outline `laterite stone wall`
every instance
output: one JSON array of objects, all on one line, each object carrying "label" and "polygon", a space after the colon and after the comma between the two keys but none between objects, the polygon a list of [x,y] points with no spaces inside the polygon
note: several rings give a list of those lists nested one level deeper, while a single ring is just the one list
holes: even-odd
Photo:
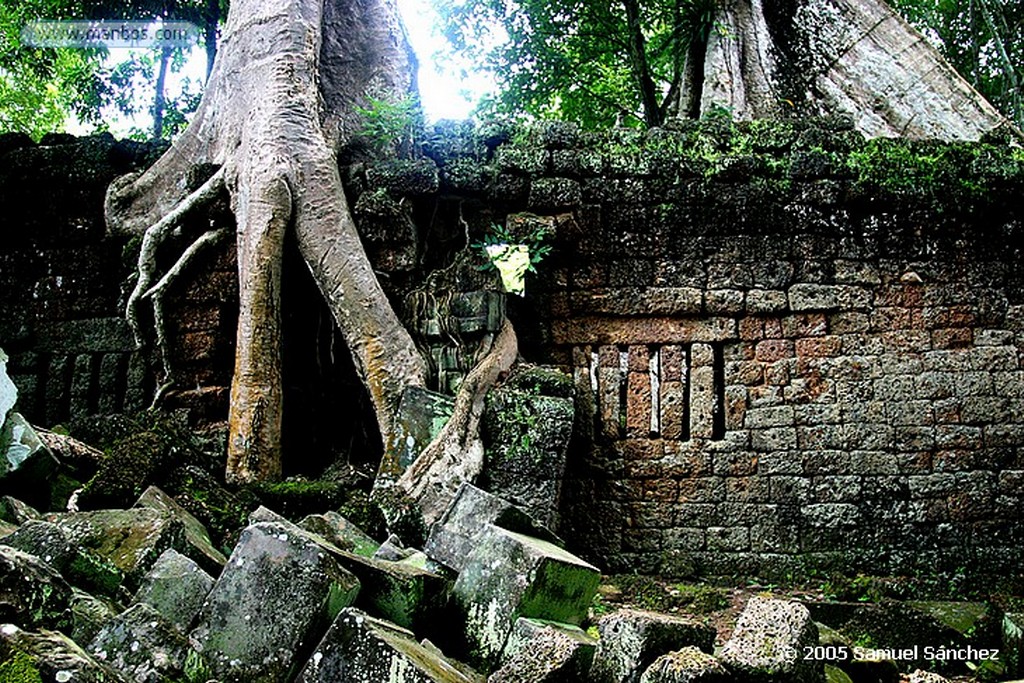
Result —
[{"label": "laterite stone wall", "polygon": [[[591,135],[560,123],[515,130],[499,126],[440,125],[426,132],[423,160],[395,162],[342,158],[349,201],[388,291],[399,304],[427,272],[447,266],[452,254],[502,225],[511,233],[541,231],[552,250],[527,279],[527,296],[506,302],[527,360],[559,364],[574,375],[577,388],[577,420],[561,504],[562,533],[575,551],[609,571],[765,575],[822,570],[984,574],[1020,570],[1024,545],[1024,367],[1024,277],[1019,267],[1024,157],[1003,140],[969,145],[863,141],[843,120],[739,125],[713,119],[644,133],[624,129]],[[0,203],[6,228],[0,258],[0,344],[12,355],[11,370],[22,389],[22,411],[46,426],[76,413],[129,409],[150,399],[160,370],[151,355],[140,357],[120,316],[133,268],[133,245],[102,232],[102,191],[113,176],[145,164],[146,150],[104,138],[37,145],[0,137]],[[210,419],[224,416],[232,362],[237,296],[229,245],[208,254],[174,290],[179,322],[173,333],[175,361],[185,378],[175,399]],[[288,307],[285,368],[292,415],[321,415],[301,425],[305,455],[328,460],[336,443],[316,441],[325,418],[348,444],[361,429],[359,409],[335,409],[356,394],[357,382],[320,307]],[[318,300],[310,281],[286,277],[285,296],[291,302]],[[468,322],[489,320],[489,306],[465,313]],[[292,253],[285,274],[305,272]],[[206,226],[186,226],[184,240]],[[329,418],[348,414],[351,426]]]}]

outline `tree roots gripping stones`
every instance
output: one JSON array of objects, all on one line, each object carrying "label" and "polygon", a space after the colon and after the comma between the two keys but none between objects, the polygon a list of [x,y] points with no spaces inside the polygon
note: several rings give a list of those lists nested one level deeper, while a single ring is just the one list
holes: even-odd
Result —
[{"label": "tree roots gripping stones", "polygon": [[[144,174],[117,179],[107,192],[107,222],[115,233],[143,235],[136,286],[129,299],[127,315],[138,340],[142,338],[137,309],[142,300],[152,297],[156,313],[157,341],[164,358],[166,380],[172,380],[161,295],[198,251],[221,236],[219,232],[200,236],[157,283],[155,252],[185,213],[226,191],[236,223],[240,308],[230,411],[226,478],[235,482],[274,479],[281,475],[280,430],[282,409],[280,298],[281,258],[286,233],[293,233],[299,250],[346,341],[371,400],[380,430],[386,441],[393,432],[399,401],[406,387],[426,385],[427,365],[383,292],[359,238],[342,188],[336,152],[353,137],[369,97],[401,100],[413,90],[415,65],[394,0],[240,0],[232,3],[217,59],[193,122],[165,154]],[[508,324],[491,352],[465,383],[457,400],[457,417],[403,479],[403,489],[418,502],[433,489],[418,478],[461,477],[475,469],[451,463],[477,460],[479,415],[485,392],[516,356],[515,336]],[[212,167],[218,170],[194,191],[184,180]],[[442,487],[453,492],[461,481]]]}]

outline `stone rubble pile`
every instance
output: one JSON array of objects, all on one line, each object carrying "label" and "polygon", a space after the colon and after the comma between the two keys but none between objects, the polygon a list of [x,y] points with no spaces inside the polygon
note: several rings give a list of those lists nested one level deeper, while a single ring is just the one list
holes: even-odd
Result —
[{"label": "stone rubble pile", "polygon": [[[624,608],[601,616],[588,631],[590,611],[601,577],[598,569],[566,550],[563,542],[532,514],[502,497],[465,483],[420,549],[404,548],[396,536],[380,544],[336,511],[310,515],[296,523],[263,506],[253,511],[228,556],[216,547],[203,524],[166,493],[151,485],[132,508],[44,513],[11,496],[0,497],[0,683],[66,683],[637,683],[738,682],[823,683],[827,681],[896,681],[896,668],[832,667],[806,654],[822,644],[849,647],[839,635],[814,620],[858,622],[864,610],[833,605],[834,614],[814,614],[802,603],[765,597],[750,599],[731,637],[716,655],[716,629],[689,618]],[[1020,615],[1007,615],[1003,637],[1020,661]]]},{"label": "stone rubble pile", "polygon": [[[134,509],[42,514],[10,497],[0,503],[6,524],[0,552],[0,680],[124,683],[337,683],[663,683],[745,681],[825,682],[823,662],[803,657],[808,648],[827,641],[803,604],[766,597],[751,598],[731,638],[715,655],[715,629],[689,618],[625,608],[602,616],[588,635],[588,612],[601,578],[597,569],[566,551],[556,536],[498,497],[466,483],[421,552],[376,542],[336,512],[312,515],[295,524],[263,506],[252,513],[231,553],[209,572],[210,562],[218,556],[200,522],[156,488],[145,491]],[[828,681],[853,680],[843,671],[830,667]]]}]

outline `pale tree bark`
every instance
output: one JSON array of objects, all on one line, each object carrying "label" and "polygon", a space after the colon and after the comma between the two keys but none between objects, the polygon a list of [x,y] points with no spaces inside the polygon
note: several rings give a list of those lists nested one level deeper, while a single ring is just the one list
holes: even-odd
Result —
[{"label": "pale tree bark", "polygon": [[[869,137],[897,137],[976,140],[991,130],[1011,124],[946,62],[939,52],[882,0],[723,0],[704,56],[703,79],[691,79],[690,83],[700,82],[700,113],[722,108],[739,120],[786,117],[846,114],[853,118],[855,127]],[[679,111],[694,113],[696,93],[683,89]]]},{"label": "pale tree bark", "polygon": [[[168,223],[165,217],[182,212],[197,195],[192,177],[202,168],[218,167],[236,219],[240,299],[236,361],[231,394],[227,478],[239,482],[274,478],[281,474],[280,431],[282,414],[280,300],[281,253],[286,233],[293,230],[298,248],[345,339],[370,396],[382,436],[391,437],[399,399],[406,387],[426,385],[426,364],[386,298],[362,246],[343,192],[336,155],[359,125],[358,105],[368,97],[400,99],[412,91],[415,65],[393,0],[234,0],[203,100],[191,125],[167,153],[143,175],[116,180],[108,192],[107,215],[112,230],[137,234]],[[466,387],[457,404],[471,403],[470,419],[453,420],[445,440],[455,444],[472,444],[481,393],[497,375],[487,372]],[[140,279],[153,280],[155,264],[140,259]],[[441,448],[458,460],[459,448]]]}]

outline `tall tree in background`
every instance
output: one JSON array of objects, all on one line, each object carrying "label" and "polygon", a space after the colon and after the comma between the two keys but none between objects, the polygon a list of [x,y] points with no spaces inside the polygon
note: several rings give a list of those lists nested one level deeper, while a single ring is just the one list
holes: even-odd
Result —
[{"label": "tall tree in background", "polygon": [[976,89],[997,106],[1020,127],[1024,128],[1024,3],[1016,0],[893,0],[896,8],[931,41],[949,61]]},{"label": "tall tree in background", "polygon": [[104,49],[58,48],[34,48],[21,43],[21,30],[29,22],[39,20],[96,19],[147,21],[162,19],[191,22],[202,29],[209,71],[216,53],[219,24],[228,4],[223,0],[129,0],[122,2],[107,0],[20,0],[0,5],[0,131],[21,131],[37,138],[45,133],[62,130],[71,115],[84,123],[103,128],[104,109],[112,107],[127,116],[148,112],[153,122],[151,129],[135,131],[135,137],[170,137],[184,128],[187,117],[198,105],[202,84],[192,83],[172,97],[166,90],[167,74],[180,70],[184,63],[184,52],[179,48],[137,52],[130,58],[110,65],[110,52]]},{"label": "tall tree in background", "polygon": [[[444,19],[446,34],[456,48],[494,71],[501,89],[488,110],[561,117],[594,127],[613,123],[658,126],[669,116],[696,117],[707,111],[724,110],[739,118],[783,116],[793,114],[851,113],[869,135],[891,135],[973,137],[995,126],[996,115],[966,88],[951,85],[956,79],[942,59],[881,0],[616,0],[598,3],[588,0],[467,0],[460,4],[435,2]],[[937,21],[945,27],[928,35],[941,37],[952,62],[1013,115],[1019,110],[1019,82],[1011,65],[1019,58],[1020,2],[1013,11],[993,0],[902,0],[902,7],[926,27]],[[938,115],[926,113],[912,103],[926,89],[938,87],[951,109]],[[961,118],[979,117],[980,124],[956,123],[956,132],[945,133],[962,103],[967,107]],[[868,113],[870,97],[894,102],[896,111]],[[869,57],[880,57],[883,65],[870,74]],[[845,66],[855,76],[846,84]]]},{"label": "tall tree in background", "polygon": [[442,20],[444,32],[454,47],[474,63],[494,71],[500,91],[487,105],[491,111],[571,119],[593,128],[616,124],[657,126],[676,110],[679,89],[683,85],[689,53],[706,44],[716,0],[613,0],[606,2],[571,0],[523,0],[514,3],[501,0],[470,0],[460,3],[434,1]]}]

